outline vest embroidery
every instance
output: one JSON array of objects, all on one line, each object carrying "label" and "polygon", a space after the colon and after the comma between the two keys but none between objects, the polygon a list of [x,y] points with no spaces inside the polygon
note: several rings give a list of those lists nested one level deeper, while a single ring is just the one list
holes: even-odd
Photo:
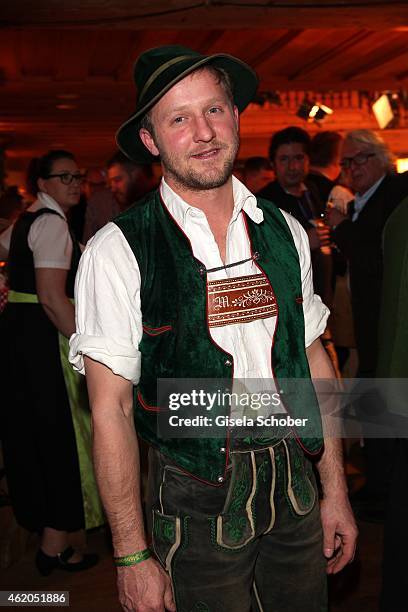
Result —
[{"label": "vest embroidery", "polygon": [[264,274],[256,274],[247,276],[210,281],[207,285],[208,303],[208,315],[209,327],[216,327],[246,322],[276,316],[278,312],[277,302],[270,285]]}]

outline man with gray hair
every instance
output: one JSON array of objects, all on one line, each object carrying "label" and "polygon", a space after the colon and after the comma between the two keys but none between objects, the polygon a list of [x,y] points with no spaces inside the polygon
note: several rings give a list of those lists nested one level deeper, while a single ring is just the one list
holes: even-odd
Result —
[{"label": "man with gray hair", "polygon": [[[408,193],[408,173],[397,175],[394,168],[394,156],[382,138],[370,130],[355,130],[346,134],[342,147],[340,163],[352,189],[355,193],[355,199],[350,211],[350,218],[335,209],[328,210],[327,220],[333,231],[333,239],[341,251],[349,259],[351,296],[359,366],[358,377],[369,378],[375,376],[378,354],[378,331],[382,284],[382,232],[388,217]],[[387,495],[392,447],[391,440],[369,439],[365,438],[366,484],[355,498],[355,508],[360,518],[377,522],[383,519],[385,502]]]}]

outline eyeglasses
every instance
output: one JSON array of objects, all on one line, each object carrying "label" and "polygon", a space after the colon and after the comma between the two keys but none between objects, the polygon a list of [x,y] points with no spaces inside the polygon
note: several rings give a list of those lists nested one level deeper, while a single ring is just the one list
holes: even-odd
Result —
[{"label": "eyeglasses", "polygon": [[70,173],[61,173],[59,174],[51,174],[46,177],[47,179],[51,178],[55,178],[57,177],[60,179],[61,183],[65,185],[69,185],[74,181],[78,183],[82,183],[85,179],[85,175],[78,173],[74,174]]},{"label": "eyeglasses", "polygon": [[374,153],[359,153],[353,157],[343,158],[340,163],[340,165],[343,169],[347,169],[351,168],[352,164],[357,166],[361,166],[367,163],[368,159],[377,155]]}]

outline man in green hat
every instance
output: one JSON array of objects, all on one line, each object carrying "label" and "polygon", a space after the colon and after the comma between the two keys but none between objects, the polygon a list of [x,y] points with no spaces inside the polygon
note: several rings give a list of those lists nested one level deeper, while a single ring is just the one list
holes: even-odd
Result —
[{"label": "man in green hat", "polygon": [[[93,417],[95,467],[101,494],[111,526],[121,605],[125,610],[156,611],[170,610],[243,612],[251,610],[323,611],[327,604],[325,573],[335,573],[354,558],[356,529],[348,501],[339,441],[330,437],[323,446],[319,408],[310,377],[332,378],[334,373],[319,340],[329,313],[313,290],[308,239],[298,222],[269,203],[255,198],[231,173],[239,146],[238,119],[258,87],[255,73],[244,62],[225,54],[205,56],[181,46],[165,46],[142,53],[134,68],[138,94],[136,111],[117,133],[118,146],[134,161],[160,159],[164,175],[160,187],[97,233],[84,252],[77,281],[77,333],[71,337],[71,361],[77,370],[86,372]],[[207,397],[203,390],[162,395],[157,380],[177,382],[194,379],[222,383],[228,393],[239,384],[248,389],[257,380],[288,399],[280,403],[278,427],[261,431],[249,425],[244,436],[230,425],[238,407],[225,405],[219,396],[193,413],[196,396]],[[147,517],[151,527],[153,556],[143,522],[137,433],[150,445]],[[217,433],[194,429],[185,436],[193,414],[216,424]],[[311,462],[318,468],[324,496],[320,506]],[[166,436],[161,427],[184,420],[185,429]]]}]

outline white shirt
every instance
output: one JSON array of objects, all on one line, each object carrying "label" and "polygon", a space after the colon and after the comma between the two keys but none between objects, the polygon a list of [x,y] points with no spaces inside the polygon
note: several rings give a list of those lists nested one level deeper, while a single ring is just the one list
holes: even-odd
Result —
[{"label": "white shirt", "polygon": [[352,221],[355,222],[368,201],[378,188],[384,179],[385,177],[385,173],[381,178],[368,189],[365,193],[361,195],[358,193],[355,194],[354,203],[354,211],[352,217]]},{"label": "white shirt", "polygon": [[[70,360],[76,370],[84,373],[83,354],[108,366],[113,372],[137,384],[140,376],[141,356],[138,348],[142,335],[142,316],[140,298],[141,279],[138,265],[130,246],[119,228],[113,223],[109,223],[89,241],[81,259],[76,281],[76,332],[70,339]],[[234,357],[234,377],[242,379],[257,378],[273,379],[271,361],[271,346],[276,320],[276,316],[244,323],[211,328],[210,333],[217,344]],[[219,250],[204,213],[181,199],[162,179],[160,187],[162,198],[170,213],[190,240],[194,256],[204,264],[207,269],[223,266]],[[318,296],[314,294],[308,237],[299,223],[290,214],[283,213],[292,233],[299,256],[301,271],[306,336],[304,345],[308,346],[324,332],[329,312]],[[249,240],[245,226],[242,210],[257,224],[263,221],[263,213],[257,206],[256,199],[240,181],[233,177],[234,211],[227,231],[226,250],[226,263],[232,263],[251,257]],[[208,280],[257,274],[259,270],[252,260],[233,268],[208,274]]]},{"label": "white shirt", "polygon": [[[72,249],[73,249],[72,242],[65,214],[57,202],[47,194],[39,191],[36,201],[26,210],[29,212],[35,212],[42,208],[48,208],[57,212],[59,215],[50,215],[44,214],[37,218],[31,225],[28,236],[28,246],[33,251],[34,268],[55,268],[69,270],[71,265]],[[14,226],[10,226],[1,234],[0,243],[2,247],[9,251],[12,231]]]},{"label": "white shirt", "polygon": [[341,212],[345,215],[347,215],[350,202],[353,201],[355,196],[353,194],[349,189],[341,185],[334,185],[334,187],[332,188],[328,197],[327,203]]}]

